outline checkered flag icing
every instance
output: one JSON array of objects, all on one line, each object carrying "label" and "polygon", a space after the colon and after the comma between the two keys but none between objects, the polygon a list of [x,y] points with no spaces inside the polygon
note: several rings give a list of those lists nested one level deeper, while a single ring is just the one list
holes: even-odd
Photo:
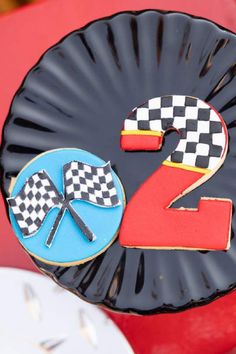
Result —
[{"label": "checkered flag icing", "polygon": [[84,222],[72,206],[72,202],[77,198],[86,202],[92,203],[100,207],[114,207],[120,204],[115,185],[113,180],[111,167],[109,162],[105,166],[97,167],[93,166],[77,161],[73,161],[63,165],[64,189],[65,195],[60,194],[57,190],[50,178],[45,171],[41,171],[32,175],[26,182],[20,192],[14,197],[8,199],[8,202],[23,235],[23,237],[28,237],[36,233],[40,228],[49,211],[54,207],[58,207],[59,211],[56,217],[55,221],[46,241],[46,246],[51,247],[56,233],[64,214],[67,209],[73,219],[84,235],[89,241],[94,241],[97,237]]},{"label": "checkered flag icing", "polygon": [[92,166],[76,161],[72,161],[64,166],[64,180],[66,199],[71,200],[78,199],[86,201],[102,207],[112,207],[116,206],[120,204],[119,200],[113,180],[111,167],[109,162],[105,166],[99,167]]},{"label": "checkered flag icing", "polygon": [[178,130],[180,137],[179,143],[175,151],[166,159],[172,162],[185,164],[194,167],[210,169],[214,169],[220,161],[226,145],[226,132],[223,121],[219,114],[209,105],[205,102],[195,97],[176,95],[164,96],[151,99],[144,104],[135,108],[124,122],[124,131],[154,131],[164,133],[170,129]]},{"label": "checkered flag icing", "polygon": [[23,187],[15,197],[7,199],[9,204],[22,233],[24,237],[26,237],[36,233],[41,226],[46,216],[51,209],[52,208],[61,204],[62,200],[62,196],[58,192],[53,183],[45,171],[40,171],[40,172],[33,174],[26,182]]}]

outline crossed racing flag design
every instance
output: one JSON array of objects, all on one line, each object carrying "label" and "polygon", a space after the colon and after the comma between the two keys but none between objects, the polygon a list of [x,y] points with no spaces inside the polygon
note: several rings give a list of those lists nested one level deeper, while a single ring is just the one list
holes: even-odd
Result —
[{"label": "crossed racing flag design", "polygon": [[109,161],[105,166],[98,167],[90,165],[77,161],[71,161],[63,166],[64,195],[60,193],[45,170],[40,171],[32,175],[25,183],[22,188],[16,196],[8,198],[8,203],[13,213],[17,223],[22,233],[23,237],[32,237],[39,230],[50,210],[55,207],[60,208],[52,228],[46,241],[46,246],[51,247],[60,223],[63,217],[65,210],[69,211],[72,217],[83,233],[89,241],[93,241],[97,238],[94,234],[84,222],[72,206],[73,200],[81,200],[95,205],[101,207],[110,208],[120,205],[120,203],[112,175],[112,170]]}]

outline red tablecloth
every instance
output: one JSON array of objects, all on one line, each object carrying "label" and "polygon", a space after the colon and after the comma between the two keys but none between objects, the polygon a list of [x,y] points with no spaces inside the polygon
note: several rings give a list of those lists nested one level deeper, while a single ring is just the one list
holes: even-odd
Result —
[{"label": "red tablecloth", "polygon": [[[4,15],[0,19],[0,130],[6,117],[12,97],[27,72],[45,50],[67,33],[82,26],[93,19],[109,15],[116,12],[127,10],[136,10],[148,8],[156,8],[168,10],[177,10],[208,18],[236,32],[236,0],[230,0],[118,0],[114,1],[104,0],[50,0],[40,2],[34,5],[22,8],[9,15]],[[232,293],[209,305],[173,315],[160,315],[145,317],[130,316],[110,313],[110,315],[127,337],[137,354],[219,354],[224,353],[236,346],[236,293]],[[36,270],[34,266],[18,244],[8,223],[2,200],[0,198],[0,265]]]}]

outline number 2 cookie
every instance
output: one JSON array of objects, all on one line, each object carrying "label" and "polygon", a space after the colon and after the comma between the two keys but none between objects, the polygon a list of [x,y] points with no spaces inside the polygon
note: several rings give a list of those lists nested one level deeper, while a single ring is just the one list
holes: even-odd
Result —
[{"label": "number 2 cookie", "polygon": [[148,151],[161,149],[165,133],[174,129],[179,135],[179,141],[177,146],[161,165],[141,186],[129,201],[124,215],[120,232],[120,242],[122,246],[129,247],[162,249],[217,250],[229,249],[230,239],[232,208],[232,200],[225,198],[210,198],[206,195],[201,198],[197,209],[172,208],[171,206],[175,201],[207,181],[219,170],[226,157],[228,146],[228,137],[226,125],[220,114],[210,105],[195,97],[176,95],[170,95],[151,99],[132,111],[124,123],[124,128],[121,133],[121,148],[126,151],[144,150]]}]

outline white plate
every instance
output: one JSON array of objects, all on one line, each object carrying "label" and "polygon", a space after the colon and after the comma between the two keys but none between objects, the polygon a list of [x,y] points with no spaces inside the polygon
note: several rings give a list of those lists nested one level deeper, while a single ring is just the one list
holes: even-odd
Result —
[{"label": "white plate", "polygon": [[42,275],[23,270],[8,268],[0,268],[0,282],[1,286],[0,299],[0,354],[7,354],[94,354],[133,354],[133,351],[124,336],[117,327],[100,309],[81,300],[72,294],[60,288],[51,281]]}]

